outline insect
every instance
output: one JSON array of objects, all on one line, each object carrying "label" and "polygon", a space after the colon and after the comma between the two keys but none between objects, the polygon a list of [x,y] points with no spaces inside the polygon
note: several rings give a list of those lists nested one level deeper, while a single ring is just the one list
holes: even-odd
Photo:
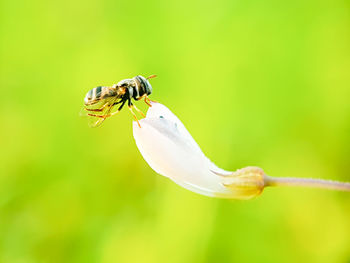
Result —
[{"label": "insect", "polygon": [[[129,79],[124,79],[110,87],[106,86],[99,86],[90,90],[86,95],[84,101],[84,107],[80,115],[92,117],[90,119],[89,126],[96,127],[102,124],[105,119],[118,113],[122,109],[127,101],[129,109],[141,129],[141,127],[135,114],[133,109],[134,107],[144,118],[145,116],[131,101],[132,99],[137,100],[144,99],[145,103],[149,106],[151,101],[148,97],[152,92],[152,87],[148,80],[157,76],[156,75],[152,75],[146,78],[139,75]],[[118,104],[119,106],[114,112],[114,110]]]}]

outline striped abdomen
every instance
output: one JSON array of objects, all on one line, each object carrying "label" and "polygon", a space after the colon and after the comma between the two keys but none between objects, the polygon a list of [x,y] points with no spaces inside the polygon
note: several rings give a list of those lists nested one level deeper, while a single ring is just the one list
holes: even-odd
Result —
[{"label": "striped abdomen", "polygon": [[84,101],[85,105],[90,105],[98,102],[99,100],[114,96],[117,94],[116,89],[113,87],[109,87],[99,86],[97,87],[92,89],[87,93],[85,98]]}]

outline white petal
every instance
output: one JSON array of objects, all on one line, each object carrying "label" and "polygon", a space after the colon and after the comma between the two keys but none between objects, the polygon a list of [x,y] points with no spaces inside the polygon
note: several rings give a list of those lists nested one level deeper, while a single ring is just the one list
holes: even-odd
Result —
[{"label": "white petal", "polygon": [[219,168],[206,157],[185,127],[177,117],[166,107],[159,103],[152,103],[152,107],[149,108],[146,118],[140,120],[141,129],[135,121],[133,124],[133,131],[136,144],[147,163],[158,173],[169,178],[178,184],[191,191],[205,195],[226,198],[243,198],[235,196],[235,190],[222,185],[228,181],[225,175],[229,176],[233,173],[226,171]]}]

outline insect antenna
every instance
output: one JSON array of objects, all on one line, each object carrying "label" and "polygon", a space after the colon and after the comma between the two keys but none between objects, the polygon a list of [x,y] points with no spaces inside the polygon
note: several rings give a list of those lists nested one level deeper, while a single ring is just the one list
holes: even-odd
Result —
[{"label": "insect antenna", "polygon": [[145,79],[149,79],[157,77],[157,75],[150,75],[150,76]]}]

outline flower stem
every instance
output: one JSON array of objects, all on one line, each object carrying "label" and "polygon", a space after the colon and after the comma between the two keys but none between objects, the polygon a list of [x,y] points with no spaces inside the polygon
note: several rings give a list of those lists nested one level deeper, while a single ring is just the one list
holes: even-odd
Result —
[{"label": "flower stem", "polygon": [[315,188],[320,188],[332,190],[345,191],[350,192],[350,182],[342,182],[329,180],[319,179],[306,178],[280,177],[273,177],[265,175],[264,178],[264,186],[297,186]]}]

